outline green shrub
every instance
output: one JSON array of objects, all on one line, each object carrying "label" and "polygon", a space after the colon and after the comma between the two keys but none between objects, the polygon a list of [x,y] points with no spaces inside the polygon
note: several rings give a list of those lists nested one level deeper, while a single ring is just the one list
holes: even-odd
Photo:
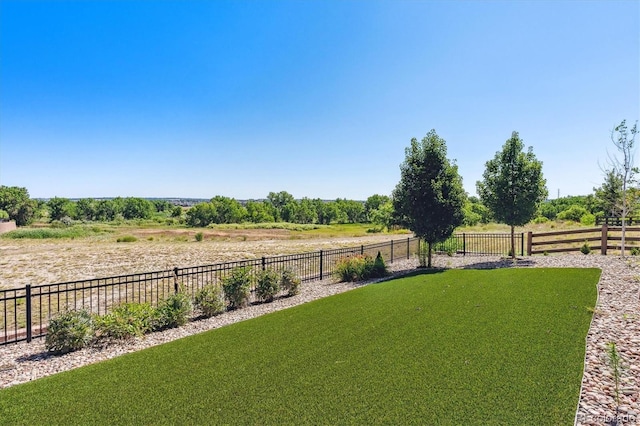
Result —
[{"label": "green shrub", "polygon": [[117,238],[116,242],[136,242],[137,240],[138,239],[134,236],[128,235],[126,236],[124,236]]},{"label": "green shrub", "polygon": [[582,253],[585,255],[586,255],[590,254],[591,250],[591,249],[587,241],[586,240],[580,249],[581,253]]},{"label": "green shrub", "polygon": [[119,340],[142,336],[150,331],[153,327],[155,319],[156,311],[149,303],[143,303],[131,302],[121,304],[113,309],[111,313],[101,316],[95,317],[95,335],[98,340],[107,340],[114,339]]},{"label": "green shrub", "polygon": [[348,282],[364,280],[371,278],[385,276],[379,274],[386,274],[386,266],[385,266],[381,256],[378,262],[378,268],[376,271],[376,261],[368,255],[357,255],[341,259],[336,265],[336,274],[339,280],[343,282]]},{"label": "green shrub", "polygon": [[293,296],[299,294],[299,287],[301,283],[301,279],[290,269],[283,269],[281,276],[280,285],[282,289],[287,292],[287,296]]},{"label": "green shrub", "polygon": [[249,268],[239,267],[232,270],[230,275],[223,279],[223,287],[225,298],[228,302],[229,309],[235,309],[243,307],[248,304],[251,284],[251,276],[250,278]]},{"label": "green shrub", "polygon": [[259,272],[256,281],[256,294],[259,300],[266,302],[271,302],[280,290],[279,279],[277,272],[271,269],[267,269]]},{"label": "green shrub", "polygon": [[211,284],[204,287],[197,292],[195,296],[195,306],[201,311],[203,316],[207,317],[211,317],[225,312],[225,305],[224,296],[221,287],[215,284]]},{"label": "green shrub", "polygon": [[561,220],[577,222],[580,222],[581,218],[585,215],[590,213],[583,207],[578,205],[573,205],[562,212],[558,213],[557,218]]},{"label": "green shrub", "polygon": [[580,218],[580,223],[583,225],[587,226],[591,226],[595,225],[596,221],[596,217],[592,214],[587,213]]},{"label": "green shrub", "polygon": [[89,345],[93,339],[94,333],[94,325],[92,316],[87,310],[70,310],[61,313],[49,321],[45,344],[47,351],[58,354],[62,354],[81,349]]},{"label": "green shrub", "polygon": [[0,221],[5,220],[9,220],[10,218],[9,213],[4,210],[0,209]]},{"label": "green shrub", "polygon": [[203,241],[204,237],[204,234],[201,232],[199,232],[195,234],[195,240],[199,242]]},{"label": "green shrub", "polygon": [[531,222],[534,224],[543,224],[549,222],[550,219],[544,216],[538,216]]},{"label": "green shrub", "polygon": [[384,277],[388,275],[388,271],[385,263],[380,252],[379,251],[374,261],[373,267],[371,273],[371,278],[377,278]]},{"label": "green shrub", "polygon": [[166,299],[158,306],[156,316],[153,327],[154,330],[160,330],[179,327],[187,323],[193,308],[191,300],[187,294],[181,291],[170,296]]},{"label": "green shrub", "polygon": [[635,256],[640,255],[640,247],[632,247],[630,253],[631,255]]}]

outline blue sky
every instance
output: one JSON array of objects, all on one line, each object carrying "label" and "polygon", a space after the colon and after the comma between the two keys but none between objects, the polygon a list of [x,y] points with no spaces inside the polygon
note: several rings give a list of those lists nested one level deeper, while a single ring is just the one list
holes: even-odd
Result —
[{"label": "blue sky", "polygon": [[432,128],[447,141],[449,159],[456,159],[466,190],[472,195],[486,165],[515,129],[542,162],[550,197],[587,194],[601,184],[608,151],[615,154],[610,138],[611,129],[624,118],[631,123],[640,117],[640,1],[70,1],[1,1],[0,6],[0,185],[27,187],[32,197],[101,197],[118,196],[210,198],[218,194],[242,199],[263,198],[271,191],[288,191],[296,197],[365,199],[375,193],[389,195],[400,178],[399,166],[412,136],[420,139]]}]

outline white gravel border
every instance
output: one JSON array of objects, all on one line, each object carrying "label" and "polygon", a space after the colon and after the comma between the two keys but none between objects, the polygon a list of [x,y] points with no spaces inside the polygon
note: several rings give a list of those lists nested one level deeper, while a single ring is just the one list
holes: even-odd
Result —
[{"label": "white gravel border", "polygon": [[[575,420],[575,425],[595,425],[610,424],[615,420],[620,424],[640,424],[640,259],[609,256],[572,254],[555,256],[539,256],[519,258],[516,263],[498,257],[454,256],[434,256],[434,266],[444,268],[554,267],[592,267],[601,269],[602,273],[598,288],[598,301],[586,342],[585,364],[581,390]],[[300,294],[294,297],[278,299],[272,303],[255,305],[208,319],[192,322],[181,328],[151,334],[141,338],[101,348],[90,348],[60,356],[51,356],[44,349],[44,339],[37,339],[30,343],[22,343],[0,346],[0,389],[4,388],[146,348],[191,335],[349,290],[375,281],[360,283],[336,283],[330,280],[303,283]],[[614,385],[605,353],[607,342],[615,342],[623,362],[620,402],[617,412],[614,397]],[[393,262],[390,267],[396,276],[416,268],[416,259]]]}]

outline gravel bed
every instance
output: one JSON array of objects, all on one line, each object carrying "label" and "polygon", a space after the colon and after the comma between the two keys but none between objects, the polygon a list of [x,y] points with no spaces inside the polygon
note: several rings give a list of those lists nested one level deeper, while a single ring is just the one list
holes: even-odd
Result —
[{"label": "gravel bed", "polygon": [[[640,262],[631,256],[625,259],[612,256],[589,255],[562,255],[558,256],[540,256],[520,258],[515,262],[495,257],[434,256],[434,266],[444,268],[555,267],[593,267],[601,269],[602,273],[598,288],[598,301],[586,342],[585,367],[575,421],[576,425],[593,425],[612,424],[616,419],[619,424],[640,424]],[[278,299],[271,303],[254,305],[244,309],[225,313],[209,319],[194,321],[181,328],[150,334],[141,338],[100,348],[89,348],[61,356],[48,355],[44,347],[44,339],[37,339],[30,343],[23,343],[0,346],[0,389],[146,348],[191,335],[342,292],[378,281],[376,280],[358,283],[336,283],[330,280],[303,283],[299,296]],[[610,341],[615,343],[622,360],[623,369],[620,386],[620,404],[616,408],[614,380],[607,363],[606,346]],[[416,259],[393,262],[390,267],[395,277],[416,268]]]}]

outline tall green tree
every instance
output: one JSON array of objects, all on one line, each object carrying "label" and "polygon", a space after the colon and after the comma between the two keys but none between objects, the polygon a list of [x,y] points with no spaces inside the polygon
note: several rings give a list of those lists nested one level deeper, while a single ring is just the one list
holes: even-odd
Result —
[{"label": "tall green tree", "polygon": [[503,147],[501,151],[496,153],[494,159],[487,161],[482,181],[477,182],[477,192],[484,205],[492,212],[493,216],[498,222],[508,224],[511,228],[511,256],[515,259],[515,226],[523,226],[534,218],[540,204],[547,196],[546,181],[543,177],[542,170],[542,162],[537,160],[530,146],[525,154],[524,150],[524,143],[520,138],[518,132],[514,131]]},{"label": "tall green tree", "polygon": [[0,188],[0,210],[6,211],[10,219],[16,221],[16,225],[23,226],[30,224],[34,219],[37,208],[37,201],[31,199],[27,189],[23,187],[12,187],[1,185]]},{"label": "tall green tree", "polygon": [[454,230],[463,223],[464,216],[463,209],[465,205],[466,197],[462,184],[462,179],[458,173],[457,165],[447,159],[446,142],[432,129],[419,143],[416,137],[412,139],[409,147],[405,151],[405,160],[401,165],[401,178],[393,193],[393,206],[401,225],[405,226],[426,242],[427,246],[427,268],[432,266],[432,246],[449,238]]}]

